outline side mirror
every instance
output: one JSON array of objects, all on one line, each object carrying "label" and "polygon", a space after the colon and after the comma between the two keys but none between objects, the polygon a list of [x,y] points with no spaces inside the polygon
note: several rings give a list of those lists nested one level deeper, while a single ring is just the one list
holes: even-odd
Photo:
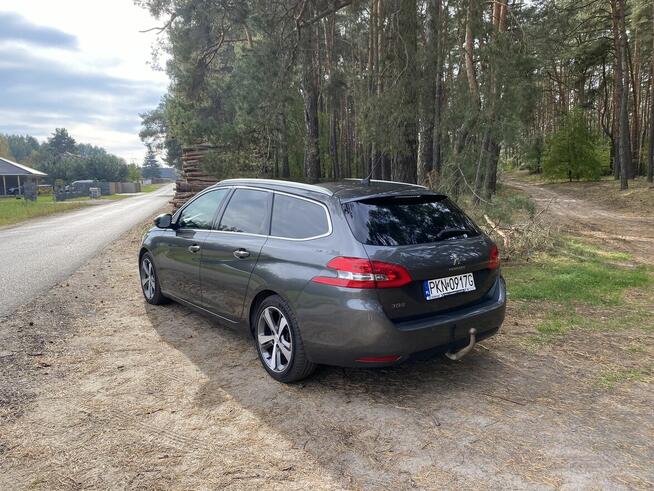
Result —
[{"label": "side mirror", "polygon": [[168,213],[169,214],[162,214],[155,218],[154,223],[156,227],[164,229],[171,228],[172,219],[172,215]]}]

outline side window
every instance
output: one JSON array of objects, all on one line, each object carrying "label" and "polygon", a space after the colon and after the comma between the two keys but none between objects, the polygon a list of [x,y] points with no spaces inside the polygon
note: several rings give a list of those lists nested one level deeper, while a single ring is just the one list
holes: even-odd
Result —
[{"label": "side window", "polygon": [[221,220],[218,230],[224,231],[257,234],[264,235],[268,235],[268,224],[270,212],[270,199],[273,194],[269,192],[247,189],[237,189],[230,200]]},{"label": "side window", "polygon": [[178,228],[188,228],[210,230],[212,226],[217,211],[222,201],[228,193],[229,189],[220,189],[218,190],[209,192],[196,199],[186,207],[182,211],[178,220]]},{"label": "side window", "polygon": [[271,231],[271,235],[277,237],[301,239],[323,235],[329,232],[329,224],[325,209],[319,204],[281,194],[275,194],[273,209]]}]

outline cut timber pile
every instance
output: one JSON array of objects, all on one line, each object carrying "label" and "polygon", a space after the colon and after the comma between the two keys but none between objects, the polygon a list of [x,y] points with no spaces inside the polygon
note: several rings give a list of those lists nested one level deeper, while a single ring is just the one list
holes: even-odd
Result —
[{"label": "cut timber pile", "polygon": [[174,209],[176,210],[186,202],[190,198],[200,191],[216,183],[218,179],[207,174],[202,170],[201,161],[204,155],[215,147],[208,144],[199,144],[194,146],[184,147],[182,151],[182,165],[181,178],[176,181],[176,191],[172,203]]}]

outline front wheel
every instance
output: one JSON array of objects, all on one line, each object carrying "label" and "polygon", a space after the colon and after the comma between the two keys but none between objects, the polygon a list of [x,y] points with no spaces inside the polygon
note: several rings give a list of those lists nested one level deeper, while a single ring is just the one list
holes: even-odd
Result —
[{"label": "front wheel", "polygon": [[144,297],[148,303],[155,305],[167,304],[169,300],[162,294],[158,277],[152,256],[148,251],[142,255],[139,266],[141,287]]},{"label": "front wheel", "polygon": [[268,373],[278,381],[286,383],[294,382],[305,378],[312,374],[317,365],[308,360],[299,331],[297,320],[290,306],[280,296],[274,295],[265,299],[259,307],[254,328],[255,342],[260,361]]}]

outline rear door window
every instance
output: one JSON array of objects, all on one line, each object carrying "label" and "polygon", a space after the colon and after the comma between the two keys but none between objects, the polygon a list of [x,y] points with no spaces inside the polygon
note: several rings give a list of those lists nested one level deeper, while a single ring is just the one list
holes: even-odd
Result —
[{"label": "rear door window", "polygon": [[321,236],[329,233],[329,222],[325,208],[321,205],[317,203],[281,194],[275,194],[273,208],[271,230],[271,235],[277,237],[297,239],[304,239]]},{"label": "rear door window", "polygon": [[480,235],[479,230],[469,218],[453,203],[447,198],[437,195],[382,197],[342,204],[347,220],[356,239],[365,244],[383,246],[398,246],[436,242]]},{"label": "rear door window", "polygon": [[222,201],[228,193],[228,189],[219,189],[217,190],[208,192],[198,197],[182,210],[177,223],[179,228],[185,228],[205,230],[211,229],[219,207]]},{"label": "rear door window", "polygon": [[270,208],[270,204],[272,196],[271,192],[248,189],[236,189],[226,208],[220,223],[218,230],[224,231],[264,235],[268,235],[269,231]]}]

